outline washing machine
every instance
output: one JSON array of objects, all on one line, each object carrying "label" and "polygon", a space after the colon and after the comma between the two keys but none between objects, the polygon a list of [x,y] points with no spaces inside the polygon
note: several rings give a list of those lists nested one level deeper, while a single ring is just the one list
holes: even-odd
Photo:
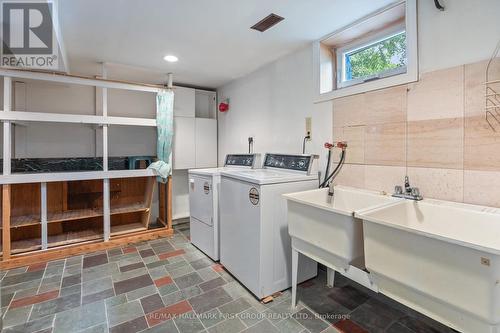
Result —
[{"label": "washing machine", "polygon": [[[261,299],[291,287],[291,241],[288,232],[286,201],[282,194],[318,188],[318,178],[315,156],[305,155],[266,154],[262,169],[252,170],[229,170],[221,172],[221,187],[219,207],[220,215],[220,260],[224,267],[258,298]],[[300,259],[298,282],[304,281],[317,276],[317,263],[301,255]]]},{"label": "washing machine", "polygon": [[190,235],[191,243],[215,261],[219,261],[219,209],[220,175],[221,171],[226,170],[249,170],[261,167],[260,154],[227,154],[225,160],[224,167],[200,169],[188,169],[189,189],[190,221]]}]

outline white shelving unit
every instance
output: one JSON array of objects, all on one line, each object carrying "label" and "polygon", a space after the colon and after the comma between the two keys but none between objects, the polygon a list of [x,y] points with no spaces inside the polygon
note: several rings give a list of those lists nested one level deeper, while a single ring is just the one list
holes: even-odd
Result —
[{"label": "white shelving unit", "polygon": [[[111,232],[110,221],[112,213],[110,207],[110,179],[122,178],[155,176],[155,172],[149,169],[108,171],[108,128],[113,125],[130,126],[139,126],[156,127],[156,119],[108,116],[108,89],[121,89],[131,91],[147,92],[155,94],[166,88],[161,86],[131,83],[122,81],[106,80],[106,71],[103,64],[103,79],[96,79],[87,77],[9,69],[0,68],[0,76],[3,76],[4,86],[4,102],[3,109],[0,113],[0,120],[3,124],[3,172],[0,178],[0,184],[40,183],[41,210],[40,214],[41,222],[41,250],[48,249],[47,222],[47,183],[53,182],[103,179],[103,231],[104,241],[109,241]],[[11,174],[12,124],[17,122],[27,123],[31,122],[87,124],[102,126],[102,157],[103,171],[68,172],[21,174]],[[59,83],[91,86],[102,89],[102,115],[87,115],[18,111],[12,109],[12,93],[13,79],[39,80]],[[5,249],[6,241],[4,231],[3,245]],[[10,208],[4,206],[3,210]]]}]

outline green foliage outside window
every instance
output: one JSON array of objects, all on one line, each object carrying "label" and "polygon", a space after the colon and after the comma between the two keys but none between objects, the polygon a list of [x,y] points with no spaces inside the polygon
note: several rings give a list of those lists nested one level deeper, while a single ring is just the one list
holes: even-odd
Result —
[{"label": "green foliage outside window", "polygon": [[372,75],[388,70],[406,66],[407,57],[406,56],[406,36],[405,31],[401,33],[384,40],[361,50],[345,55],[346,61],[346,80],[366,77]]}]

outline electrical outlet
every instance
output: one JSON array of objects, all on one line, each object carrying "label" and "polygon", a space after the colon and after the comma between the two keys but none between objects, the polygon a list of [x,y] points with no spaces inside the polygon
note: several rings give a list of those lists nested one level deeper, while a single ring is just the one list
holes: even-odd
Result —
[{"label": "electrical outlet", "polygon": [[306,117],[305,120],[305,127],[306,135],[308,135],[312,137],[312,118],[310,117]]}]

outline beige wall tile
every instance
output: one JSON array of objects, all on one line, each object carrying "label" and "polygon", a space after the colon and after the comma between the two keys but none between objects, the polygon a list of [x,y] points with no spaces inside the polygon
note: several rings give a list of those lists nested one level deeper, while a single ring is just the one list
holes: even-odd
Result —
[{"label": "beige wall tile", "polygon": [[333,100],[333,126],[338,127],[364,125],[366,121],[365,122],[366,109],[364,105],[364,97],[362,94],[358,94]]},{"label": "beige wall tile", "polygon": [[463,169],[463,144],[464,140],[463,133],[463,118],[454,118],[450,119],[442,119],[408,122],[408,166]]},{"label": "beige wall tile", "polygon": [[380,165],[405,166],[405,155],[406,123],[394,123],[392,124],[388,124],[370,125],[366,126],[365,137],[365,164]]},{"label": "beige wall tile", "polygon": [[357,126],[355,127],[345,127],[343,130],[343,137],[342,141],[346,141],[348,145],[346,152],[346,163],[357,164],[363,164],[365,159],[364,158],[365,146],[364,148],[365,140],[364,136],[365,134],[365,126]]},{"label": "beige wall tile", "polygon": [[488,124],[483,116],[477,116],[475,117],[470,117],[465,119],[465,137],[464,168],[470,170],[500,171],[500,131],[495,132]]},{"label": "beige wall tile", "polygon": [[500,207],[500,172],[476,171],[464,170],[464,202],[474,204],[496,207]]},{"label": "beige wall tile", "polygon": [[371,190],[384,191],[390,194],[394,192],[394,185],[402,185],[404,182],[404,178],[406,174],[406,167],[386,166],[366,165],[365,170],[365,187]]},{"label": "beige wall tile", "polygon": [[[486,99],[485,101],[486,89],[484,83],[486,79],[486,69],[488,61],[479,62],[465,65],[464,73],[465,81],[465,116],[468,117],[484,115],[485,113],[485,107]],[[500,79],[500,58],[496,58],[491,64],[489,70],[489,75],[491,79]],[[496,92],[500,94],[500,83],[498,83],[488,86]],[[487,93],[494,93],[490,89]],[[492,105],[490,101],[487,105]]]},{"label": "beige wall tile", "polygon": [[[333,142],[331,143],[334,143],[345,140],[344,139],[344,128],[342,127],[334,127],[333,132],[333,136],[332,134]],[[334,162],[338,162],[340,159],[340,150],[337,150],[337,149],[333,151],[332,156],[332,161]]]},{"label": "beige wall tile", "polygon": [[406,85],[370,92],[364,94],[364,104],[366,107],[366,124],[378,124],[402,122],[406,121],[407,85]]},{"label": "beige wall tile", "polygon": [[419,81],[409,85],[408,97],[408,121],[448,118],[454,118],[463,117],[464,75],[464,66],[461,66],[422,74]]},{"label": "beige wall tile", "polygon": [[461,202],[463,201],[463,170],[427,168],[418,168],[408,167],[408,174],[411,186],[418,187],[421,193],[424,198],[429,198]]},{"label": "beige wall tile", "polygon": [[335,180],[334,179],[334,184],[339,185],[350,186],[358,188],[365,188],[365,165],[345,164]]}]

